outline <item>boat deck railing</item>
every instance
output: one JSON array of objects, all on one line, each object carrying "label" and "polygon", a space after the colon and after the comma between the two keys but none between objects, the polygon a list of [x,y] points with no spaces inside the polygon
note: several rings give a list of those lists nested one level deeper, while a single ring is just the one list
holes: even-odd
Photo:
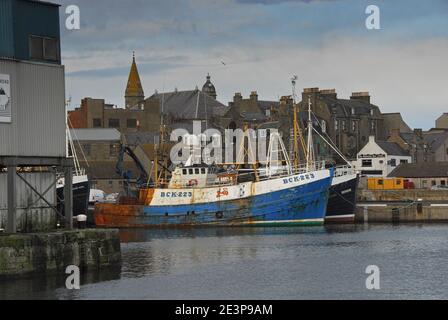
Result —
[{"label": "boat deck railing", "polygon": [[[255,174],[253,170],[246,173],[240,173],[234,174],[235,178],[229,178],[230,173],[225,173],[221,176],[226,180],[219,181],[220,176],[217,177],[218,181],[211,182],[205,185],[206,188],[215,187],[227,187],[235,185],[242,181],[258,181],[256,182],[286,177],[299,174],[305,174],[311,171],[317,171],[326,169],[324,163],[320,162],[315,162],[308,166],[304,165],[289,168],[287,167],[279,167],[277,172],[269,174],[269,168],[263,168],[257,169],[257,179],[255,179]],[[170,179],[160,179],[157,184],[150,183],[146,186],[149,188],[167,188],[170,183]],[[204,188],[204,186],[186,184],[177,184],[171,188],[178,189],[189,188],[193,189]]]}]

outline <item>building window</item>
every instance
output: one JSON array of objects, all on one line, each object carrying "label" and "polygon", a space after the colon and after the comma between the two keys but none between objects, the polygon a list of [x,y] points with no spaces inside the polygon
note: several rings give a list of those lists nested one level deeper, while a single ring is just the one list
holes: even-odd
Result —
[{"label": "building window", "polygon": [[352,121],[352,132],[356,132],[356,121]]},{"label": "building window", "polygon": [[100,118],[94,118],[93,121],[93,127],[96,128],[101,128],[102,126],[102,122]]},{"label": "building window", "polygon": [[432,180],[431,183],[432,186],[435,186],[436,185],[436,181],[434,180]]},{"label": "building window", "polygon": [[326,131],[326,121],[324,120],[322,120],[321,123],[322,132],[325,133],[326,133],[327,129]]},{"label": "building window", "polygon": [[270,109],[266,109],[266,116],[269,117],[271,116],[271,110]]},{"label": "building window", "polygon": [[427,180],[422,180],[422,187],[425,188],[427,187]]},{"label": "building window", "polygon": [[115,144],[110,144],[109,153],[110,157],[115,158],[118,156],[118,146]]},{"label": "building window", "polygon": [[342,122],[342,130],[345,131],[347,130],[346,123],[346,122],[344,119]]},{"label": "building window", "polygon": [[50,61],[59,62],[59,49],[58,40],[54,38],[42,37],[33,35],[29,37],[29,47],[30,59]]},{"label": "building window", "polygon": [[441,180],[441,184],[442,186],[446,186],[446,180]]},{"label": "building window", "polygon": [[351,114],[354,115],[355,115],[355,109],[353,106],[351,109]]},{"label": "building window", "polygon": [[362,160],[362,167],[372,167],[372,160],[370,159],[365,159],[367,160]]},{"label": "building window", "polygon": [[137,120],[135,119],[127,119],[127,128],[136,128],[137,126]]},{"label": "building window", "polygon": [[406,164],[409,162],[405,159],[401,159],[403,160],[400,160],[400,164]]},{"label": "building window", "polygon": [[376,124],[375,121],[371,121],[371,132],[374,133],[376,128]]},{"label": "building window", "polygon": [[109,127],[112,128],[118,128],[120,127],[120,123],[119,119],[109,119]]},{"label": "building window", "polygon": [[339,125],[338,127],[339,124],[337,119],[336,118],[334,123],[335,131],[338,131],[339,129]]},{"label": "building window", "polygon": [[392,159],[389,161],[389,165],[393,167],[396,167],[396,159]]}]

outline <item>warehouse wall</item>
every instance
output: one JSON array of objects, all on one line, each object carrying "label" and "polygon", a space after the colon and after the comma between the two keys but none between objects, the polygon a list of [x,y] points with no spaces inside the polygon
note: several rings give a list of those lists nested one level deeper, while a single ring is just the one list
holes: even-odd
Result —
[{"label": "warehouse wall", "polygon": [[19,62],[10,60],[0,60],[0,74],[10,74],[11,92],[12,123],[0,123],[0,156],[65,157],[66,153],[65,134],[66,121],[65,116],[65,88],[64,67],[59,65],[38,63]]},{"label": "warehouse wall", "polygon": [[[51,230],[55,228],[57,218],[56,213],[27,186],[24,181],[17,177],[16,182],[16,202],[17,226],[20,231],[34,232]],[[44,196],[49,203],[56,206],[56,185],[51,186],[56,178],[54,173],[46,172],[40,172],[38,173],[21,173],[22,176],[36,189],[42,194],[48,189],[48,191]],[[6,228],[7,216],[7,173],[0,173],[0,228]]]}]

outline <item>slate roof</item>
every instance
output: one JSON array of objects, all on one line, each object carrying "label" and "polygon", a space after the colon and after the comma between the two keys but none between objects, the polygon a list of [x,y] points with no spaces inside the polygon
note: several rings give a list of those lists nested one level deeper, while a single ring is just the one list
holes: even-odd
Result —
[{"label": "slate roof", "polygon": [[448,132],[435,132],[433,133],[426,133],[423,135],[424,139],[430,148],[434,151],[436,151],[440,147],[447,141],[448,137]]},{"label": "slate roof", "polygon": [[[222,116],[227,112],[229,108],[223,104],[199,90],[192,90],[188,91],[178,91],[163,93],[156,93],[148,99],[155,98],[159,99],[163,113],[168,114],[175,119],[208,119],[213,116]],[[199,103],[198,100],[198,94],[199,96]]]},{"label": "slate roof", "polygon": [[391,172],[388,176],[391,177],[417,178],[427,178],[448,177],[448,162],[420,162],[422,163],[417,163],[401,164]]},{"label": "slate roof", "polygon": [[401,148],[397,143],[384,141],[376,141],[376,142],[380,148],[384,150],[388,155],[403,156],[409,156],[409,153]]},{"label": "slate roof", "polygon": [[151,144],[158,143],[159,139],[159,134],[157,133],[145,132],[136,132],[134,133],[126,133],[124,134],[124,138],[126,142],[127,145],[132,145],[134,146],[144,144]]},{"label": "slate roof", "polygon": [[400,137],[407,143],[410,145],[415,144],[417,144],[417,146],[421,145],[426,144],[426,140],[413,132],[406,132],[404,133],[400,133]]},{"label": "slate roof", "polygon": [[272,106],[277,107],[281,104],[280,103],[279,101],[274,101],[258,100],[258,104],[259,108],[263,111],[265,111],[269,109],[271,109]]},{"label": "slate roof", "polygon": [[121,133],[117,129],[109,128],[90,128],[86,129],[70,129],[71,135],[73,140],[86,141],[119,141],[121,138]]},{"label": "slate roof", "polygon": [[366,114],[370,114],[371,110],[377,108],[376,106],[365,101],[357,99],[340,99],[325,95],[319,97],[326,103],[330,110],[328,111],[332,112],[334,111],[337,115],[345,117],[351,115],[352,108],[355,108],[355,115]]}]

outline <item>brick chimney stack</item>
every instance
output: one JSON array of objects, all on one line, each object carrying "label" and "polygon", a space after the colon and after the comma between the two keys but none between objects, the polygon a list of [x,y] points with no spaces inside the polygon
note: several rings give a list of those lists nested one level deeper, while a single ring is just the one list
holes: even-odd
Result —
[{"label": "brick chimney stack", "polygon": [[369,92],[353,92],[351,97],[349,98],[352,100],[361,100],[366,102],[370,104],[370,97],[371,99]]},{"label": "brick chimney stack", "polygon": [[257,91],[252,91],[250,96],[250,100],[254,101],[258,101],[258,95]]},{"label": "brick chimney stack", "polygon": [[236,93],[235,94],[233,100],[234,103],[241,102],[242,100],[242,94],[238,92]]},{"label": "brick chimney stack", "polygon": [[320,95],[328,97],[335,99],[337,99],[337,96],[336,89],[323,89],[319,91]]}]

